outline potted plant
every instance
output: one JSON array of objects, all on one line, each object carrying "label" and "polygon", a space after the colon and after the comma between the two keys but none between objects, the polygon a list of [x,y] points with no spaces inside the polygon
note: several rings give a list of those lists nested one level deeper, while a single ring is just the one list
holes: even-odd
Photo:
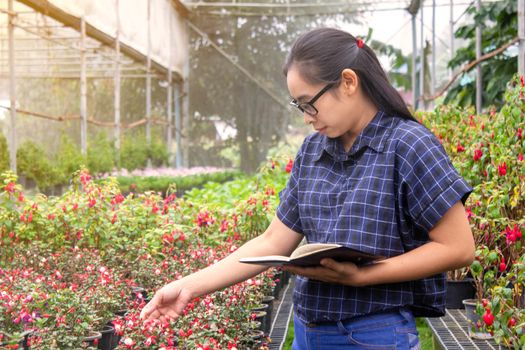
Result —
[{"label": "potted plant", "polygon": [[476,285],[476,298],[463,300],[465,306],[465,310],[469,325],[469,334],[472,338],[481,339],[489,339],[492,337],[488,329],[492,324],[494,319],[494,315],[489,307],[487,298],[489,294],[489,289],[495,282],[502,256],[498,250],[490,248],[486,246],[481,246],[476,250],[475,259],[470,268]]}]

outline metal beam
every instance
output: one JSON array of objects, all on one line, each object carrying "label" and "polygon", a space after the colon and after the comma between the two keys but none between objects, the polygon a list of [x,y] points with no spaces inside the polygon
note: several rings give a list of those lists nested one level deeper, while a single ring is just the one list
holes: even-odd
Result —
[{"label": "metal beam", "polygon": [[116,57],[114,65],[115,65],[114,74],[114,118],[115,122],[114,133],[114,143],[116,154],[116,163],[118,168],[120,168],[121,160],[120,156],[121,142],[121,134],[120,123],[121,117],[120,113],[121,95],[120,52],[120,42],[119,38],[120,34],[120,23],[119,4],[119,0],[116,0],[115,8],[116,12],[116,25],[117,23],[115,42],[115,53]]},{"label": "metal beam", "polygon": [[[73,28],[78,31],[80,31],[80,18],[69,14],[46,0],[17,0],[20,2],[36,11],[52,18],[65,25]],[[109,35],[86,22],[86,35],[108,46],[113,47],[115,46],[115,38]],[[147,58],[143,53],[132,47],[121,42],[121,52],[136,61],[146,63]],[[167,74],[167,67],[154,60],[151,60],[151,65],[153,69],[165,75]],[[177,72],[177,78],[181,79],[180,72]]]},{"label": "metal beam", "polygon": [[14,24],[13,22],[15,17],[13,14],[13,0],[8,0],[8,9],[9,13],[8,17],[9,53],[9,77],[10,113],[11,118],[10,123],[9,152],[10,150],[10,168],[15,174],[17,171],[17,165],[16,152],[17,154],[16,123],[17,119],[16,114],[16,85],[14,59]]},{"label": "metal beam", "polygon": [[81,19],[81,32],[80,30],[81,38],[80,63],[81,70],[80,73],[80,108],[81,128],[80,132],[81,136],[81,150],[82,154],[87,155],[87,88],[86,65],[86,60],[84,55],[85,53],[84,48],[86,36],[86,31],[85,20],[83,16]]},{"label": "metal beam", "polygon": [[519,44],[518,67],[518,72],[522,77],[525,73],[525,0],[518,0],[518,30]]},{"label": "metal beam", "polygon": [[[482,75],[481,64],[476,65],[476,113],[480,114],[482,109]],[[481,26],[478,24],[476,27],[476,60],[479,60],[482,54],[482,42],[481,44],[482,37]],[[476,0],[476,10],[478,14],[481,9],[481,0]]]}]

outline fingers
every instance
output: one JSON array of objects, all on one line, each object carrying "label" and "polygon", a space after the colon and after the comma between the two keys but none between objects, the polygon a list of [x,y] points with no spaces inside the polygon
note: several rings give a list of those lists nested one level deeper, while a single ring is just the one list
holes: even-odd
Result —
[{"label": "fingers", "polygon": [[321,265],[334,271],[339,273],[343,273],[344,271],[344,265],[336,262],[335,260],[331,259],[324,259],[321,261]]}]

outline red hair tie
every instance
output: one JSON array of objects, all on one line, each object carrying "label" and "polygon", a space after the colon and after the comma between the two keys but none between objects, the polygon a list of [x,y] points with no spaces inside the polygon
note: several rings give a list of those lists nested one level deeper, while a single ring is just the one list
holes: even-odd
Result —
[{"label": "red hair tie", "polygon": [[363,40],[359,38],[357,40],[357,46],[358,48],[362,48],[364,44]]}]

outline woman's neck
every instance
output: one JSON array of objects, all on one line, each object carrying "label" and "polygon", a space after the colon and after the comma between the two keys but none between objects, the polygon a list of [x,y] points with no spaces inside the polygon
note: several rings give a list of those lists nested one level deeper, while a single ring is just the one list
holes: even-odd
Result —
[{"label": "woman's neck", "polygon": [[367,104],[360,110],[359,114],[361,117],[356,126],[341,136],[341,141],[342,141],[345,152],[349,152],[351,148],[357,137],[362,131],[374,118],[378,111],[377,107],[372,104]]}]

